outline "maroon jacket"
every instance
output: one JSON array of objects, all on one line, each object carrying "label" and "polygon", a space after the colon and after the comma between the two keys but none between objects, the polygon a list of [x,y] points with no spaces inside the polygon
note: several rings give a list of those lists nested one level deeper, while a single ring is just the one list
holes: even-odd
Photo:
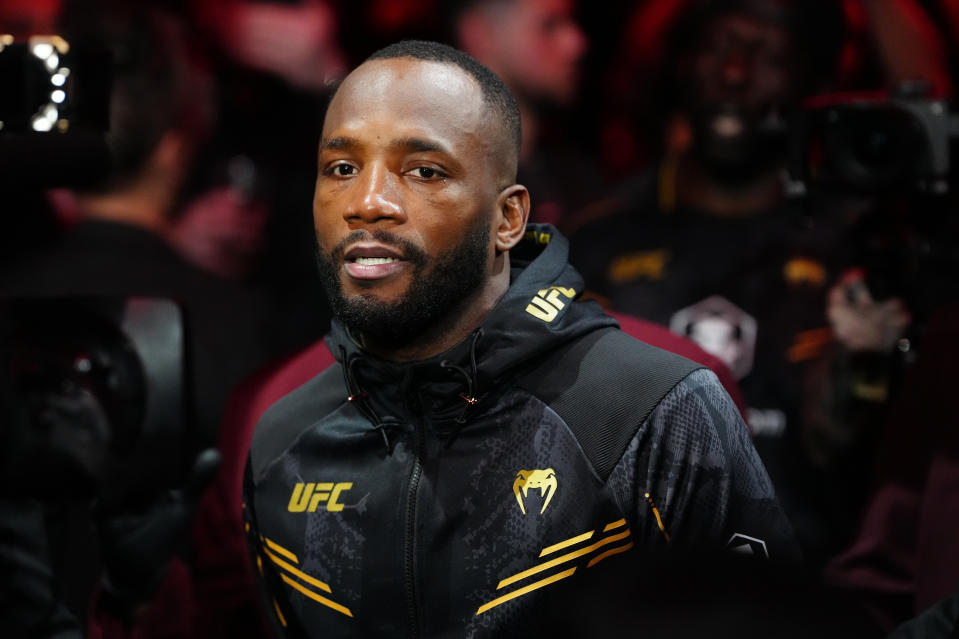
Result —
[{"label": "maroon jacket", "polygon": [[891,411],[880,453],[876,488],[869,500],[858,533],[852,545],[826,567],[826,579],[833,584],[854,591],[886,632],[943,598],[959,592],[959,417],[956,406],[956,384],[959,379],[959,305],[942,309],[929,323],[920,357],[912,367]]}]

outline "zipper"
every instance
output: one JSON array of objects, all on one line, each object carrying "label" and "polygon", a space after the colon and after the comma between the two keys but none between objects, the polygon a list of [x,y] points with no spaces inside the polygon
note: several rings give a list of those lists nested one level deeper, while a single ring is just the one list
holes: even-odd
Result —
[{"label": "zipper", "polygon": [[[416,537],[415,522],[418,484],[422,475],[422,466],[420,462],[425,444],[421,428],[414,423],[414,445],[415,451],[413,468],[410,475],[408,490],[408,503],[406,521],[405,576],[408,611],[408,619],[410,630],[410,636],[416,638],[420,637],[415,578],[415,569]],[[415,410],[410,412],[415,415]]]}]

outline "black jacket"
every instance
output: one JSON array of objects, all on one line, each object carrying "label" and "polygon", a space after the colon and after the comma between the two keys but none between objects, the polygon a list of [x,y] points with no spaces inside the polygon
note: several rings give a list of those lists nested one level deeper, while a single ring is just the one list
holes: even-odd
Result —
[{"label": "black jacket", "polygon": [[245,506],[253,552],[281,633],[290,636],[539,636],[571,609],[557,606],[571,593],[601,591],[640,583],[644,558],[663,556],[677,548],[712,548],[730,545],[750,553],[785,557],[793,552],[791,534],[737,411],[711,371],[626,336],[594,302],[573,301],[583,288],[580,276],[566,263],[567,241],[547,226],[531,226],[523,244],[512,251],[513,277],[509,291],[477,330],[461,344],[429,360],[400,364],[383,361],[362,350],[337,323],[328,339],[338,363],[275,404],[263,417],[254,435],[245,483]]}]

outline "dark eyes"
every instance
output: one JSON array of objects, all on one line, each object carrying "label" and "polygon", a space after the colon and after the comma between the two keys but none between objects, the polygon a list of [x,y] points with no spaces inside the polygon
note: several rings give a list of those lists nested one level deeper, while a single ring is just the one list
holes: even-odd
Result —
[{"label": "dark eyes", "polygon": [[341,163],[333,166],[328,169],[328,174],[339,177],[345,177],[355,175],[356,171],[355,167],[349,164]]},{"label": "dark eyes", "polygon": [[[434,168],[427,166],[417,166],[406,172],[413,177],[425,180],[445,179],[447,175]],[[326,170],[326,174],[335,177],[351,177],[357,175],[358,171],[357,167],[347,163],[340,163],[332,166]]]},{"label": "dark eyes", "polygon": [[431,179],[440,176],[439,172],[433,168],[424,166],[420,166],[413,169],[412,171],[416,177],[427,179]]}]

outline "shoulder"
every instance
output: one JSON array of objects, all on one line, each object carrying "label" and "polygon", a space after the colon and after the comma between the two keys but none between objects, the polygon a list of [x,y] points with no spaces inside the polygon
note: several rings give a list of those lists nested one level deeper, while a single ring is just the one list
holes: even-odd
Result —
[{"label": "shoulder", "polygon": [[518,384],[545,403],[561,417],[574,434],[600,476],[606,478],[640,427],[676,385],[703,366],[688,359],[640,341],[614,327],[595,331],[561,346],[523,375]]},{"label": "shoulder", "polygon": [[619,322],[623,331],[642,341],[677,354],[701,364],[713,371],[744,417],[746,413],[746,404],[735,378],[725,363],[715,356],[705,351],[694,342],[671,331],[667,328],[649,321],[621,313],[606,311]]},{"label": "shoulder", "polygon": [[317,375],[280,399],[270,406],[260,419],[253,434],[250,449],[250,460],[254,478],[258,477],[261,471],[273,460],[282,455],[306,428],[335,410],[347,400],[348,392],[342,377],[342,371],[339,363],[334,363]]},{"label": "shoulder", "polygon": [[590,332],[555,348],[531,371],[524,376],[521,384],[540,395],[544,399],[552,400],[583,385],[596,386],[614,384],[616,389],[634,388],[656,384],[670,387],[685,375],[702,366],[691,360],[638,339],[618,328],[611,327]]},{"label": "shoulder", "polygon": [[738,451],[744,447],[751,448],[749,432],[737,408],[713,371],[704,368],[693,372],[681,380],[666,394],[650,416],[649,427],[668,437],[676,437],[700,447],[718,446],[717,452],[726,455]]}]

